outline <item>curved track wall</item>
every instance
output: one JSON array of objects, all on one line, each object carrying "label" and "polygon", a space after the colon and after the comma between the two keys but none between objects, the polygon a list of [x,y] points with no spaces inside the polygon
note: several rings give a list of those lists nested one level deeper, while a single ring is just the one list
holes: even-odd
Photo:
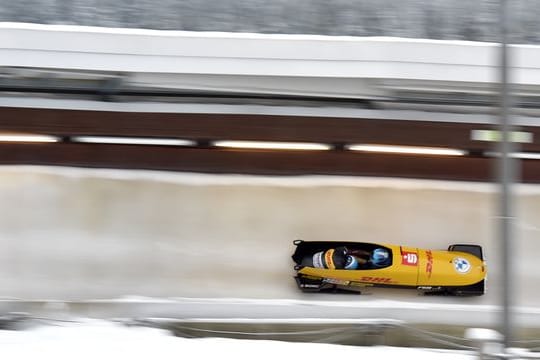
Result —
[{"label": "curved track wall", "polygon": [[[2,243],[0,287],[3,296],[27,299],[73,299],[110,298],[132,295],[166,297],[306,298],[295,289],[291,258],[292,240],[299,238],[310,240],[350,240],[381,241],[423,247],[446,248],[449,243],[464,242],[477,243],[485,248],[490,267],[490,287],[487,296],[472,301],[478,304],[496,304],[498,288],[495,187],[489,184],[334,177],[301,177],[275,178],[97,170],[21,167],[4,167],[0,173],[1,193],[0,239]],[[518,201],[519,218],[517,225],[516,251],[519,256],[515,283],[520,305],[537,305],[537,290],[527,285],[536,282],[535,260],[540,248],[536,239],[540,225],[536,214],[540,205],[540,192],[534,186],[521,186]],[[416,296],[415,292],[398,292],[382,289],[373,291],[376,297]]]}]

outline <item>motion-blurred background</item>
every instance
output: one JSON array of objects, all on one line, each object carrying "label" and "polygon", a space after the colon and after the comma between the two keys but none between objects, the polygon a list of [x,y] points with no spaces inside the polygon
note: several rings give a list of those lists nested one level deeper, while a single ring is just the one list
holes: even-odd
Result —
[{"label": "motion-blurred background", "polygon": [[[471,326],[500,327],[501,286],[497,162],[499,158],[499,1],[258,1],[146,1],[21,0],[0,2],[0,244],[0,284],[3,313],[24,312],[43,315],[192,319],[277,319],[290,325],[301,319],[353,319],[388,318],[446,330]],[[479,298],[419,297],[415,291],[376,289],[365,296],[301,294],[295,286],[291,259],[293,239],[373,241],[444,250],[451,243],[481,244],[488,258],[489,282],[487,295]],[[512,297],[519,336],[536,338],[538,319],[537,269],[540,195],[540,151],[539,132],[540,58],[540,2],[525,0],[508,2],[512,140],[515,147],[510,155],[516,162],[511,246],[513,263]]]}]

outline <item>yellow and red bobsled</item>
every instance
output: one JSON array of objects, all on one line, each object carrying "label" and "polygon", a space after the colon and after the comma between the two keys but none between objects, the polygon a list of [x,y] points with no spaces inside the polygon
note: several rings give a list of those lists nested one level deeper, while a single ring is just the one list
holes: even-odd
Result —
[{"label": "yellow and red bobsled", "polygon": [[[487,270],[483,255],[482,248],[478,245],[457,244],[449,246],[447,250],[433,250],[378,243],[315,241],[295,240],[296,249],[292,257],[295,262],[296,280],[298,287],[304,292],[318,292],[342,290],[350,290],[359,292],[365,286],[376,286],[415,288],[426,294],[457,295],[481,295],[485,293],[485,285]],[[370,266],[369,263],[355,270],[347,270],[331,264],[323,266],[314,264],[313,260],[315,255],[321,253],[332,254],[329,250],[344,247],[351,252],[360,251],[368,253],[378,249],[385,249],[389,255],[388,262],[383,266]]]}]

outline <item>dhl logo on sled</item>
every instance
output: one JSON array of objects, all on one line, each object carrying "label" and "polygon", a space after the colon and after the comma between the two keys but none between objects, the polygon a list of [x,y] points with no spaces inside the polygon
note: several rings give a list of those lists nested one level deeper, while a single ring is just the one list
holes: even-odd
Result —
[{"label": "dhl logo on sled", "polygon": [[295,262],[296,280],[300,290],[312,292],[344,290],[358,291],[365,286],[388,286],[416,288],[425,293],[433,293],[445,295],[484,295],[487,271],[481,247],[477,245],[459,244],[449,246],[446,250],[423,249],[387,244],[351,242],[315,242],[295,240],[296,249],[292,257]]}]

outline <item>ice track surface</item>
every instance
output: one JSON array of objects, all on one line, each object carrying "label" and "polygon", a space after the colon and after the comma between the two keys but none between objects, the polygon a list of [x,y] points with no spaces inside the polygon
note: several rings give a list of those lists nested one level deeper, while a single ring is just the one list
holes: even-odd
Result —
[{"label": "ice track surface", "polygon": [[[177,308],[193,309],[193,315],[252,317],[314,317],[318,314],[335,317],[383,316],[407,320],[418,316],[434,321],[450,321],[458,312],[465,319],[481,318],[485,324],[496,322],[500,279],[496,212],[497,188],[494,184],[396,179],[310,176],[300,177],[261,177],[43,167],[6,166],[0,168],[0,244],[0,286],[4,309],[11,300],[29,301],[36,307],[43,300],[58,300],[69,308],[71,302],[95,300],[102,303],[134,296],[168,301],[126,301],[136,308],[153,316],[157,311],[144,310],[151,302],[166,315],[178,314],[173,305],[191,299],[206,299],[200,304]],[[412,290],[370,289],[365,296],[308,294],[299,292],[293,279],[292,244],[293,239],[316,240],[377,241],[410,246],[445,249],[450,243],[475,243],[483,246],[488,262],[488,294],[473,298],[422,297]],[[516,206],[513,299],[524,319],[539,316],[538,266],[540,225],[540,186],[521,185],[516,188]],[[221,301],[217,307],[211,301]]]}]

